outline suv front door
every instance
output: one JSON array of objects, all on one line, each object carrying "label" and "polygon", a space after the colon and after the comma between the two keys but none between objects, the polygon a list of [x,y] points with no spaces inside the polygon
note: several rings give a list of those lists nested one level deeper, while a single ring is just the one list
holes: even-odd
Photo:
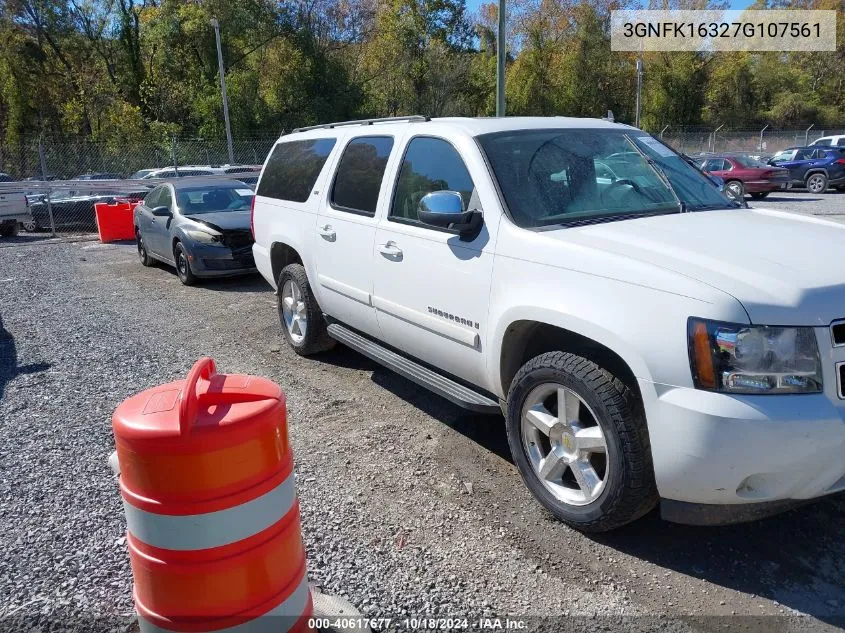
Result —
[{"label": "suv front door", "polygon": [[320,287],[320,304],[325,313],[365,333],[378,337],[379,329],[372,303],[373,279],[373,250],[377,221],[376,212],[380,205],[386,204],[382,183],[394,143],[394,137],[385,135],[352,138],[342,150],[333,179],[317,217],[316,258],[317,282]]},{"label": "suv front door", "polygon": [[477,237],[463,242],[455,232],[424,225],[418,220],[418,203],[425,194],[440,190],[458,191],[461,195],[466,209],[484,210],[477,186],[484,176],[482,158],[471,164],[476,169],[471,173],[458,151],[448,140],[428,136],[415,136],[408,142],[399,170],[387,215],[380,220],[375,239],[375,281],[373,299],[383,340],[390,345],[458,377],[476,384],[485,384],[483,342],[486,330],[493,259],[493,238],[499,217],[490,213]]}]

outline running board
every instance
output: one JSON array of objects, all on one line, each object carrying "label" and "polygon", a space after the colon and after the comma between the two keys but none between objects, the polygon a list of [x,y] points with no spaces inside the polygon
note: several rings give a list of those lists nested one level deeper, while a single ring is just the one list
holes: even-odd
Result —
[{"label": "running board", "polygon": [[330,323],[327,330],[331,337],[410,380],[466,409],[485,414],[502,414],[498,402],[397,353],[392,351],[369,339],[364,337],[348,328],[336,323]]}]

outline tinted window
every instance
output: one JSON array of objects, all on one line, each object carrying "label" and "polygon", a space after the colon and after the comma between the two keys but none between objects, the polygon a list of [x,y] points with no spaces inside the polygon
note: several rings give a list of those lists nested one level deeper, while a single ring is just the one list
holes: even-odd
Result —
[{"label": "tinted window", "polygon": [[832,143],[832,139],[826,138],[828,139],[820,139],[814,142],[813,145],[820,146],[830,146]]},{"label": "tinted window", "polygon": [[362,137],[351,140],[346,147],[339,163],[332,191],[331,201],[334,206],[369,214],[374,214],[388,158],[393,145],[393,139],[389,137]]},{"label": "tinted window", "polygon": [[296,202],[305,202],[309,197],[319,175],[336,141],[335,139],[314,139],[310,140],[278,143],[274,148],[268,161],[257,191],[258,195]]},{"label": "tinted window", "polygon": [[181,188],[177,191],[176,196],[181,212],[186,215],[248,210],[253,197],[253,192],[248,188],[241,186],[212,186]]},{"label": "tinted window", "polygon": [[474,185],[466,166],[458,153],[451,144],[441,139],[419,137],[411,140],[405,153],[397,184],[390,215],[394,217],[417,221],[418,217],[417,207],[423,196],[434,191],[447,190],[461,193],[465,208],[469,208],[474,190]]},{"label": "tinted window", "polygon": [[837,142],[837,146],[844,147],[845,147],[845,137],[841,137]]}]

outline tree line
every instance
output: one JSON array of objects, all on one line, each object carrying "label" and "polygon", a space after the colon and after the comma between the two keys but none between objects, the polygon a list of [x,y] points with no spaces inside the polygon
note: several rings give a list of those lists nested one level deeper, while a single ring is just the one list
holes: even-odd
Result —
[{"label": "tree line", "polygon": [[[224,134],[213,17],[220,21],[233,134],[240,139],[326,121],[409,114],[490,116],[495,113],[497,3],[491,2],[472,12],[462,0],[0,0],[0,159],[12,156],[35,138],[85,138],[116,146],[180,136],[219,138]],[[838,8],[838,51],[822,53],[646,53],[641,126],[654,130],[665,126],[714,125],[835,126],[845,123],[845,27],[842,0],[758,0],[755,8]],[[633,122],[636,86],[635,56],[610,50],[610,10],[642,6],[631,0],[508,0],[507,114],[599,116],[612,109],[618,120]],[[720,8],[720,3],[706,0],[665,0],[652,8]]]}]

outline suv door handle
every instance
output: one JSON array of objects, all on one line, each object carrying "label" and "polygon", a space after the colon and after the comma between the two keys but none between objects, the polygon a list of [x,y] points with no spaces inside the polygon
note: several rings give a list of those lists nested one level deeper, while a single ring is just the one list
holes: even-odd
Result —
[{"label": "suv door handle", "polygon": [[320,235],[330,241],[333,241],[336,237],[336,233],[329,224],[327,224],[317,228]]},{"label": "suv door handle", "polygon": [[387,257],[395,259],[401,259],[403,252],[393,241],[388,241],[388,242],[377,247],[380,253],[381,253]]}]

